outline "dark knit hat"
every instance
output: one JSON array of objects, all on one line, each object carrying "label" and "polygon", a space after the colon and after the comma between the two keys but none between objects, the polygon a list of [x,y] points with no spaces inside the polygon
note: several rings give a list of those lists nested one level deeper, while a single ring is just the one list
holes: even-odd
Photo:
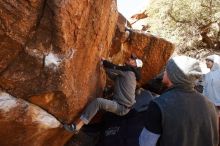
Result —
[{"label": "dark knit hat", "polygon": [[193,58],[185,56],[176,56],[168,61],[166,68],[167,73],[170,80],[174,85],[182,84],[186,86],[189,85],[189,86],[193,86],[196,79],[202,75],[202,71],[201,70],[199,61]]}]

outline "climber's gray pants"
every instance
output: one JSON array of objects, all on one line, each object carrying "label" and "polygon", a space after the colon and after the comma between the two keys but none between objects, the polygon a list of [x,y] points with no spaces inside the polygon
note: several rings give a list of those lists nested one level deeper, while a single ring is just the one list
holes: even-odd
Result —
[{"label": "climber's gray pants", "polygon": [[100,109],[110,112],[114,113],[114,114],[122,116],[122,115],[126,115],[130,110],[130,108],[126,108],[126,107],[122,105],[117,103],[116,101],[112,100],[110,100],[102,98],[97,98],[95,99],[88,105],[83,113],[80,118],[85,124],[88,124],[90,121],[96,114]]}]

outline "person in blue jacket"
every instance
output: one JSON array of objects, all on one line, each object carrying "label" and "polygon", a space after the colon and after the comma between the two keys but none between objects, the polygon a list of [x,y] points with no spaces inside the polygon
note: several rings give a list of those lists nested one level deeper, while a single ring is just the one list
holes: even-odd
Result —
[{"label": "person in blue jacket", "polygon": [[206,64],[208,69],[209,67],[210,71],[210,72],[205,75],[204,82],[203,92],[204,96],[208,97],[215,105],[216,106],[220,106],[220,56],[215,54],[213,55],[211,55],[206,58]]}]

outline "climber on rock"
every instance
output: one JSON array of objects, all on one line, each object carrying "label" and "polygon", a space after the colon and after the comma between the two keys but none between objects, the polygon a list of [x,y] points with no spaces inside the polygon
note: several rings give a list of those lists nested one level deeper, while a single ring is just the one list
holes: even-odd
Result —
[{"label": "climber on rock", "polygon": [[124,66],[119,66],[112,63],[108,61],[103,58],[101,59],[101,63],[110,79],[114,80],[114,90],[113,97],[110,101],[110,99],[98,98],[94,99],[86,108],[76,123],[69,124],[65,124],[63,125],[66,130],[70,132],[75,132],[79,131],[84,124],[88,124],[100,109],[122,116],[127,114],[131,109],[133,105],[136,101],[135,100],[135,91],[137,82],[140,78],[140,70],[143,65],[143,62],[139,59],[137,58],[135,54],[132,54],[131,57],[126,60]]}]

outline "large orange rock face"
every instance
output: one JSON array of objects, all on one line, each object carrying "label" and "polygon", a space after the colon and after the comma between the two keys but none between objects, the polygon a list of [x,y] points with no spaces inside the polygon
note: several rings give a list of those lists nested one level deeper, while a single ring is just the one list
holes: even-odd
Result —
[{"label": "large orange rock face", "polygon": [[[64,115],[58,118],[68,121],[77,115],[77,114],[83,107],[89,98],[98,96],[103,86],[102,80],[103,76],[98,63],[100,57],[105,55],[109,51],[101,48],[109,48],[115,29],[115,24],[117,20],[117,13],[115,1],[109,0],[104,2],[101,0],[96,1],[92,0],[76,1],[59,0],[53,1],[15,1],[5,0],[0,3],[1,14],[0,19],[4,21],[0,31],[2,36],[0,55],[4,57],[1,60],[1,66],[0,86],[13,96],[23,98],[46,108],[51,113],[56,115],[60,112]],[[58,106],[58,104],[61,98],[64,102]],[[70,117],[65,119],[63,117]]]},{"label": "large orange rock face", "polygon": [[[61,121],[70,122],[78,116],[88,101],[100,95],[105,82],[105,75],[99,64],[99,58],[107,55],[115,30],[115,26],[117,19],[116,1],[112,0],[48,0],[27,0],[29,1],[19,0],[15,1],[11,0],[2,0],[0,3],[0,67],[0,88],[4,91],[15,97],[21,98],[41,107],[53,115]],[[41,146],[45,145],[58,146],[62,145],[69,137],[62,133],[58,127],[50,127],[45,129],[37,126],[26,113],[23,115],[14,111],[17,108],[12,108],[7,117],[0,115],[0,145],[5,145],[9,146],[16,145],[20,146],[29,145],[37,145]],[[12,115],[23,116],[24,120],[17,121]],[[26,107],[19,106],[19,111],[26,111]],[[0,106],[1,111],[2,105],[7,104],[3,102]],[[14,129],[11,133],[6,131]],[[26,135],[34,135],[30,138]],[[58,134],[61,138],[56,138]],[[10,142],[10,138],[15,140]],[[22,137],[23,133],[26,138]]]}]

